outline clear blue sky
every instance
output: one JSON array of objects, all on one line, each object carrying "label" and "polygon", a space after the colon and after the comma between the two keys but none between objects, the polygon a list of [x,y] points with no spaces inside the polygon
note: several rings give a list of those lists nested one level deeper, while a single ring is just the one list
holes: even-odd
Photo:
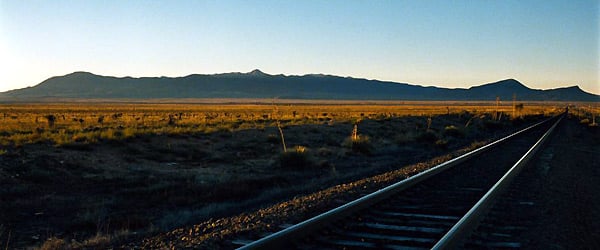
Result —
[{"label": "clear blue sky", "polygon": [[194,73],[248,72],[256,68],[271,74],[302,74],[319,73],[449,87],[468,87],[513,77],[532,88],[544,89],[576,85],[589,92],[600,94],[599,70],[599,0],[555,1],[550,0],[536,1],[517,0],[435,1],[352,1],[316,0],[288,1],[284,0],[232,1],[42,1],[0,0],[0,91],[35,85],[52,76],[68,74],[74,71],[88,71],[96,74],[116,76],[183,76]]}]

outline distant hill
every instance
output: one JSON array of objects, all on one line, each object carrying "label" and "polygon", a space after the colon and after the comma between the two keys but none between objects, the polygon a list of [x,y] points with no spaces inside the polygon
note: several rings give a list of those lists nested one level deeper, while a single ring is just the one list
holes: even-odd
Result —
[{"label": "distant hill", "polygon": [[268,98],[297,99],[367,100],[460,100],[479,101],[494,100],[497,96],[504,100],[511,100],[514,93],[518,100],[541,101],[600,101],[600,96],[585,92],[577,86],[546,90],[531,89],[514,79],[509,79],[465,89],[452,89],[433,87],[425,87],[411,84],[317,74],[299,76],[271,75],[257,70],[247,73],[230,73],[206,75],[196,74],[180,77],[143,77],[139,78],[102,76],[86,72],[76,72],[63,76],[52,77],[35,86],[0,93],[0,97],[24,99],[48,97],[59,98],[168,98]]}]

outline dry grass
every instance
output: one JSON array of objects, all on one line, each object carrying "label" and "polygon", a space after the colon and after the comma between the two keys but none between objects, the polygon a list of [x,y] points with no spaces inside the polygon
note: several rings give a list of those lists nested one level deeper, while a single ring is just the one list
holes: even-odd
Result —
[{"label": "dry grass", "polygon": [[302,170],[310,169],[311,167],[315,166],[314,162],[311,157],[307,148],[303,146],[296,146],[291,150],[283,152],[280,157],[280,163],[281,167],[285,169]]},{"label": "dry grass", "polygon": [[[284,128],[291,125],[335,123],[364,119],[379,119],[404,116],[418,116],[465,113],[478,114],[495,114],[501,112],[508,116],[512,115],[512,107],[508,104],[496,107],[494,103],[465,103],[437,102],[425,104],[401,103],[372,104],[362,105],[354,104],[340,105],[292,104],[278,105],[276,115],[273,111],[273,106],[264,104],[227,104],[223,105],[205,104],[107,104],[103,103],[47,104],[0,104],[0,145],[18,145],[41,142],[48,142],[58,145],[77,143],[95,143],[101,140],[122,140],[142,135],[210,133],[221,131],[232,131],[246,129],[263,128],[277,124]],[[555,113],[563,109],[560,103],[552,105],[531,103],[526,105],[514,116]]]},{"label": "dry grass", "polygon": [[51,237],[44,242],[40,248],[40,250],[61,250],[66,249],[68,245],[67,244],[65,241],[65,240],[54,237]]},{"label": "dry grass", "polygon": [[[60,235],[71,247],[92,248],[119,241],[118,231],[133,235],[141,235],[169,229],[213,217],[242,212],[246,209],[371,175],[388,171],[392,168],[427,159],[476,141],[485,140],[505,130],[512,130],[518,122],[529,118],[509,119],[512,108],[501,106],[504,112],[500,121],[491,121],[492,113],[497,114],[495,104],[486,105],[467,103],[393,104],[341,105],[291,104],[278,104],[276,113],[272,104],[257,105],[243,104],[227,105],[201,104],[24,104],[0,105],[0,192],[0,199],[8,200],[6,222],[0,220],[0,224],[8,225],[22,246],[47,244],[49,248],[63,243],[53,240],[44,243],[46,237]],[[522,113],[554,115],[564,109],[560,106],[538,106],[525,104]],[[287,154],[282,152],[282,132],[289,146]],[[51,227],[39,233],[38,219]],[[32,239],[29,231],[35,231],[40,241]],[[44,210],[43,218],[30,216]],[[297,180],[303,180],[303,185],[289,185]],[[350,138],[349,146],[342,145],[345,138]],[[353,123],[361,121],[353,134]],[[366,144],[368,151],[361,149]]]},{"label": "dry grass", "polygon": [[600,117],[600,105],[596,104],[582,104],[580,105],[571,105],[570,108],[569,113],[579,119],[581,124],[593,127],[599,126],[598,125]]}]

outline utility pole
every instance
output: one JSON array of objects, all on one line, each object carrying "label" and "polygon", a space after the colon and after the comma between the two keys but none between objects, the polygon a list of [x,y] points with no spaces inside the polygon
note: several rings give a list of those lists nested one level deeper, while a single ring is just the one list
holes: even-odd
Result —
[{"label": "utility pole", "polygon": [[595,118],[594,110],[593,110],[591,105],[588,106],[588,107],[590,111],[590,113],[592,117],[592,125],[596,125]]},{"label": "utility pole", "polygon": [[498,120],[499,114],[499,108],[500,98],[498,95],[496,98],[496,111],[495,115],[494,120]]},{"label": "utility pole", "polygon": [[513,120],[514,118],[515,117],[516,117],[516,93],[513,93],[513,106],[512,104],[513,108]]}]

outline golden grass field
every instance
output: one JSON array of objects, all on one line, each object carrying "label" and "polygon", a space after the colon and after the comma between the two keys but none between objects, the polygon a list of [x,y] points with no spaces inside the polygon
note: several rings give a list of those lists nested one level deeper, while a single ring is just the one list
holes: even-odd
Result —
[{"label": "golden grass field", "polygon": [[[409,116],[432,116],[442,114],[452,114],[468,112],[475,114],[489,114],[497,112],[510,116],[519,116],[533,114],[548,114],[562,111],[567,104],[563,103],[525,103],[522,110],[514,111],[511,103],[502,103],[498,106],[493,102],[365,102],[326,102],[319,104],[309,102],[291,103],[287,101],[277,101],[280,103],[238,104],[199,104],[185,103],[181,104],[115,103],[76,103],[62,104],[48,103],[26,104],[0,104],[0,145],[20,145],[28,143],[49,142],[59,145],[71,143],[93,143],[99,140],[108,140],[129,138],[137,135],[156,134],[208,133],[220,130],[234,130],[258,128],[273,125],[277,119],[285,126],[291,125],[344,122],[358,119]],[[587,108],[585,104],[581,107],[598,115],[599,107]]]}]

